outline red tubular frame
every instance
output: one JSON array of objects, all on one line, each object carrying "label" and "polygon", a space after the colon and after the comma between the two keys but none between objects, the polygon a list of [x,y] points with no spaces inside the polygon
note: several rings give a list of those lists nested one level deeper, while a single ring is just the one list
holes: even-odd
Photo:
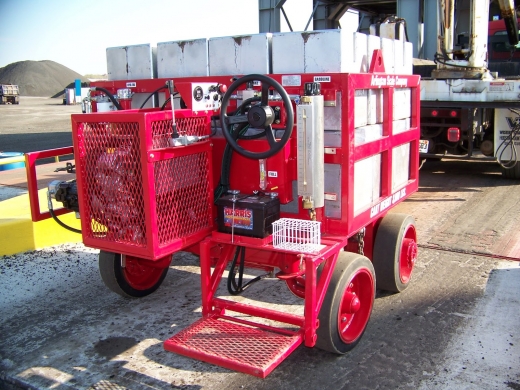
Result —
[{"label": "red tubular frame", "polygon": [[[26,171],[29,197],[31,214],[33,223],[52,217],[51,216],[49,211],[41,212],[40,208],[36,169],[36,161],[47,158],[73,154],[74,152],[73,147],[60,148],[26,153],[25,156]],[[71,212],[71,210],[62,208],[54,210],[55,215],[57,216]]]},{"label": "red tubular frame", "polygon": [[[232,243],[229,235],[215,233],[201,242],[200,256],[202,300],[202,313],[204,317],[225,315],[226,310],[293,325],[300,327],[300,334],[306,346],[313,347],[316,342],[316,330],[319,325],[318,320],[318,315],[331,279],[333,270],[340,251],[347,246],[348,237],[328,236],[321,242],[326,246],[317,255],[304,255],[306,284],[304,306],[304,315],[300,316],[269,309],[239,303],[215,297],[216,292],[224,272],[232,256],[233,250],[237,245],[253,249],[260,249],[281,254],[286,253],[294,257],[295,253],[274,248],[270,242],[266,244],[264,240],[251,238],[246,241]],[[224,249],[219,258],[212,273],[211,269],[213,264],[210,251],[216,245],[222,245]],[[325,261],[326,262],[319,282],[317,278],[317,267]],[[248,320],[247,324],[254,324]],[[279,332],[279,328],[272,328]]]}]

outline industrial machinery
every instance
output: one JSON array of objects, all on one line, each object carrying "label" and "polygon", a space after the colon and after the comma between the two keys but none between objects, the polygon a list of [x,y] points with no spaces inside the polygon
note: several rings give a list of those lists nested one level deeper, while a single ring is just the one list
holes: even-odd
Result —
[{"label": "industrial machinery", "polygon": [[19,104],[19,90],[18,85],[6,84],[0,84],[0,104]]},{"label": "industrial machinery", "polygon": [[[367,36],[356,33],[350,37],[334,29],[311,37],[296,33],[278,38],[310,46],[318,38],[320,51],[326,40],[356,47],[364,44],[364,55],[341,57],[357,64],[341,62],[338,70],[291,72],[251,73],[102,81],[94,82],[84,113],[71,116],[77,181],[69,183],[53,183],[49,196],[50,208],[55,198],[81,215],[81,231],[85,245],[100,249],[99,264],[100,274],[108,288],[126,297],[142,297],[155,291],[164,280],[174,252],[182,250],[200,254],[202,301],[202,318],[163,343],[166,350],[264,378],[301,344],[344,355],[360,341],[370,317],[377,288],[399,293],[409,285],[417,254],[417,236],[413,217],[388,211],[418,190],[420,93],[418,76],[399,73],[397,62],[390,64],[394,72],[386,72],[382,50],[367,51]],[[275,278],[303,301],[303,314],[297,315],[216,296],[218,287],[226,276],[228,293],[237,295],[265,277]],[[135,109],[134,96],[154,96],[157,107],[144,108],[147,99]],[[245,269],[263,270],[267,273],[246,281]],[[190,48],[184,41],[182,55]],[[396,41],[400,49],[403,54],[403,41]],[[330,65],[331,57],[321,57]]]},{"label": "industrial machinery", "polygon": [[[499,65],[497,61],[507,62],[516,59],[515,49],[518,44],[518,26],[515,8],[513,0],[499,0],[502,20],[489,22],[489,0],[460,0],[458,1],[439,1],[439,14],[441,21],[436,59],[437,67],[429,78],[421,79],[421,143],[420,147],[422,159],[437,159],[444,158],[467,159],[476,158],[499,161],[504,177],[520,179],[520,164],[518,164],[518,147],[520,143],[519,126],[519,102],[520,76],[504,77],[488,69],[488,54],[494,68]],[[504,39],[507,33],[508,45]],[[488,38],[489,30],[493,34]]]}]

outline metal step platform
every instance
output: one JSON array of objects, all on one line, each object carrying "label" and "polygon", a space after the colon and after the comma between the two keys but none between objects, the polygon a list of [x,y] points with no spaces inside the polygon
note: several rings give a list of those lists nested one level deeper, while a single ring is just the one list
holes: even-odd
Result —
[{"label": "metal step platform", "polygon": [[275,368],[293,351],[302,343],[303,337],[302,333],[288,330],[265,327],[259,324],[230,317],[213,315],[201,319],[164,342],[164,348],[169,351],[217,365],[233,370],[264,378]]}]

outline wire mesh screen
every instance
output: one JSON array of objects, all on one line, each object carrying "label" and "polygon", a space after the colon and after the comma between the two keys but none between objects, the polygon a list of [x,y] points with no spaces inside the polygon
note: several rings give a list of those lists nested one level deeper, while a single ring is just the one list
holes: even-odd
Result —
[{"label": "wire mesh screen", "polygon": [[154,166],[155,174],[155,188],[159,245],[164,245],[178,238],[186,236],[211,227],[211,205],[208,201],[210,197],[209,174],[209,158],[208,153],[198,153],[157,162]]},{"label": "wire mesh screen", "polygon": [[[200,136],[209,135],[209,127],[205,117],[178,117],[176,119],[177,129],[180,135],[195,136]],[[154,149],[159,148],[164,148],[170,146],[170,141],[172,133],[172,121],[170,118],[169,120],[155,121],[151,123],[152,133],[152,146]]]},{"label": "wire mesh screen", "polygon": [[142,169],[140,159],[140,144],[138,123],[131,122],[99,123],[86,122],[81,124],[78,133],[79,140],[80,172],[83,178],[84,187],[83,192],[89,195],[83,200],[81,213],[83,217],[91,219],[90,228],[83,232],[84,235],[106,241],[123,243],[134,246],[146,246],[146,229],[142,180]]},{"label": "wire mesh screen", "polygon": [[[171,112],[134,112],[85,114],[73,116],[78,182],[81,186],[80,209],[84,244],[120,253],[137,254],[150,259],[156,259],[180,249],[199,240],[212,230],[212,207],[211,146],[207,140],[178,148],[169,147],[172,131]],[[210,134],[210,116],[194,114],[191,110],[180,110],[176,119],[178,131],[186,135],[204,136]]]},{"label": "wire mesh screen", "polygon": [[273,247],[285,250],[306,253],[316,253],[320,251],[323,246],[321,244],[320,222],[286,218],[282,218],[273,223]]}]

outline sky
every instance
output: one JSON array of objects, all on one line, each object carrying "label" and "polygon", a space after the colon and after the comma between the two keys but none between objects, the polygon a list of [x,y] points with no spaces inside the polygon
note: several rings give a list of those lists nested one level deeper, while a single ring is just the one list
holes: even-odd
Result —
[{"label": "sky", "polygon": [[[51,60],[61,64],[81,74],[106,74],[106,48],[149,43],[153,48],[159,42],[259,33],[258,0],[92,0],[88,1],[70,0],[0,0],[0,68],[17,61],[34,60]],[[303,31],[312,12],[312,0],[287,0],[284,9],[294,31]],[[282,15],[281,31],[290,31]]]}]

